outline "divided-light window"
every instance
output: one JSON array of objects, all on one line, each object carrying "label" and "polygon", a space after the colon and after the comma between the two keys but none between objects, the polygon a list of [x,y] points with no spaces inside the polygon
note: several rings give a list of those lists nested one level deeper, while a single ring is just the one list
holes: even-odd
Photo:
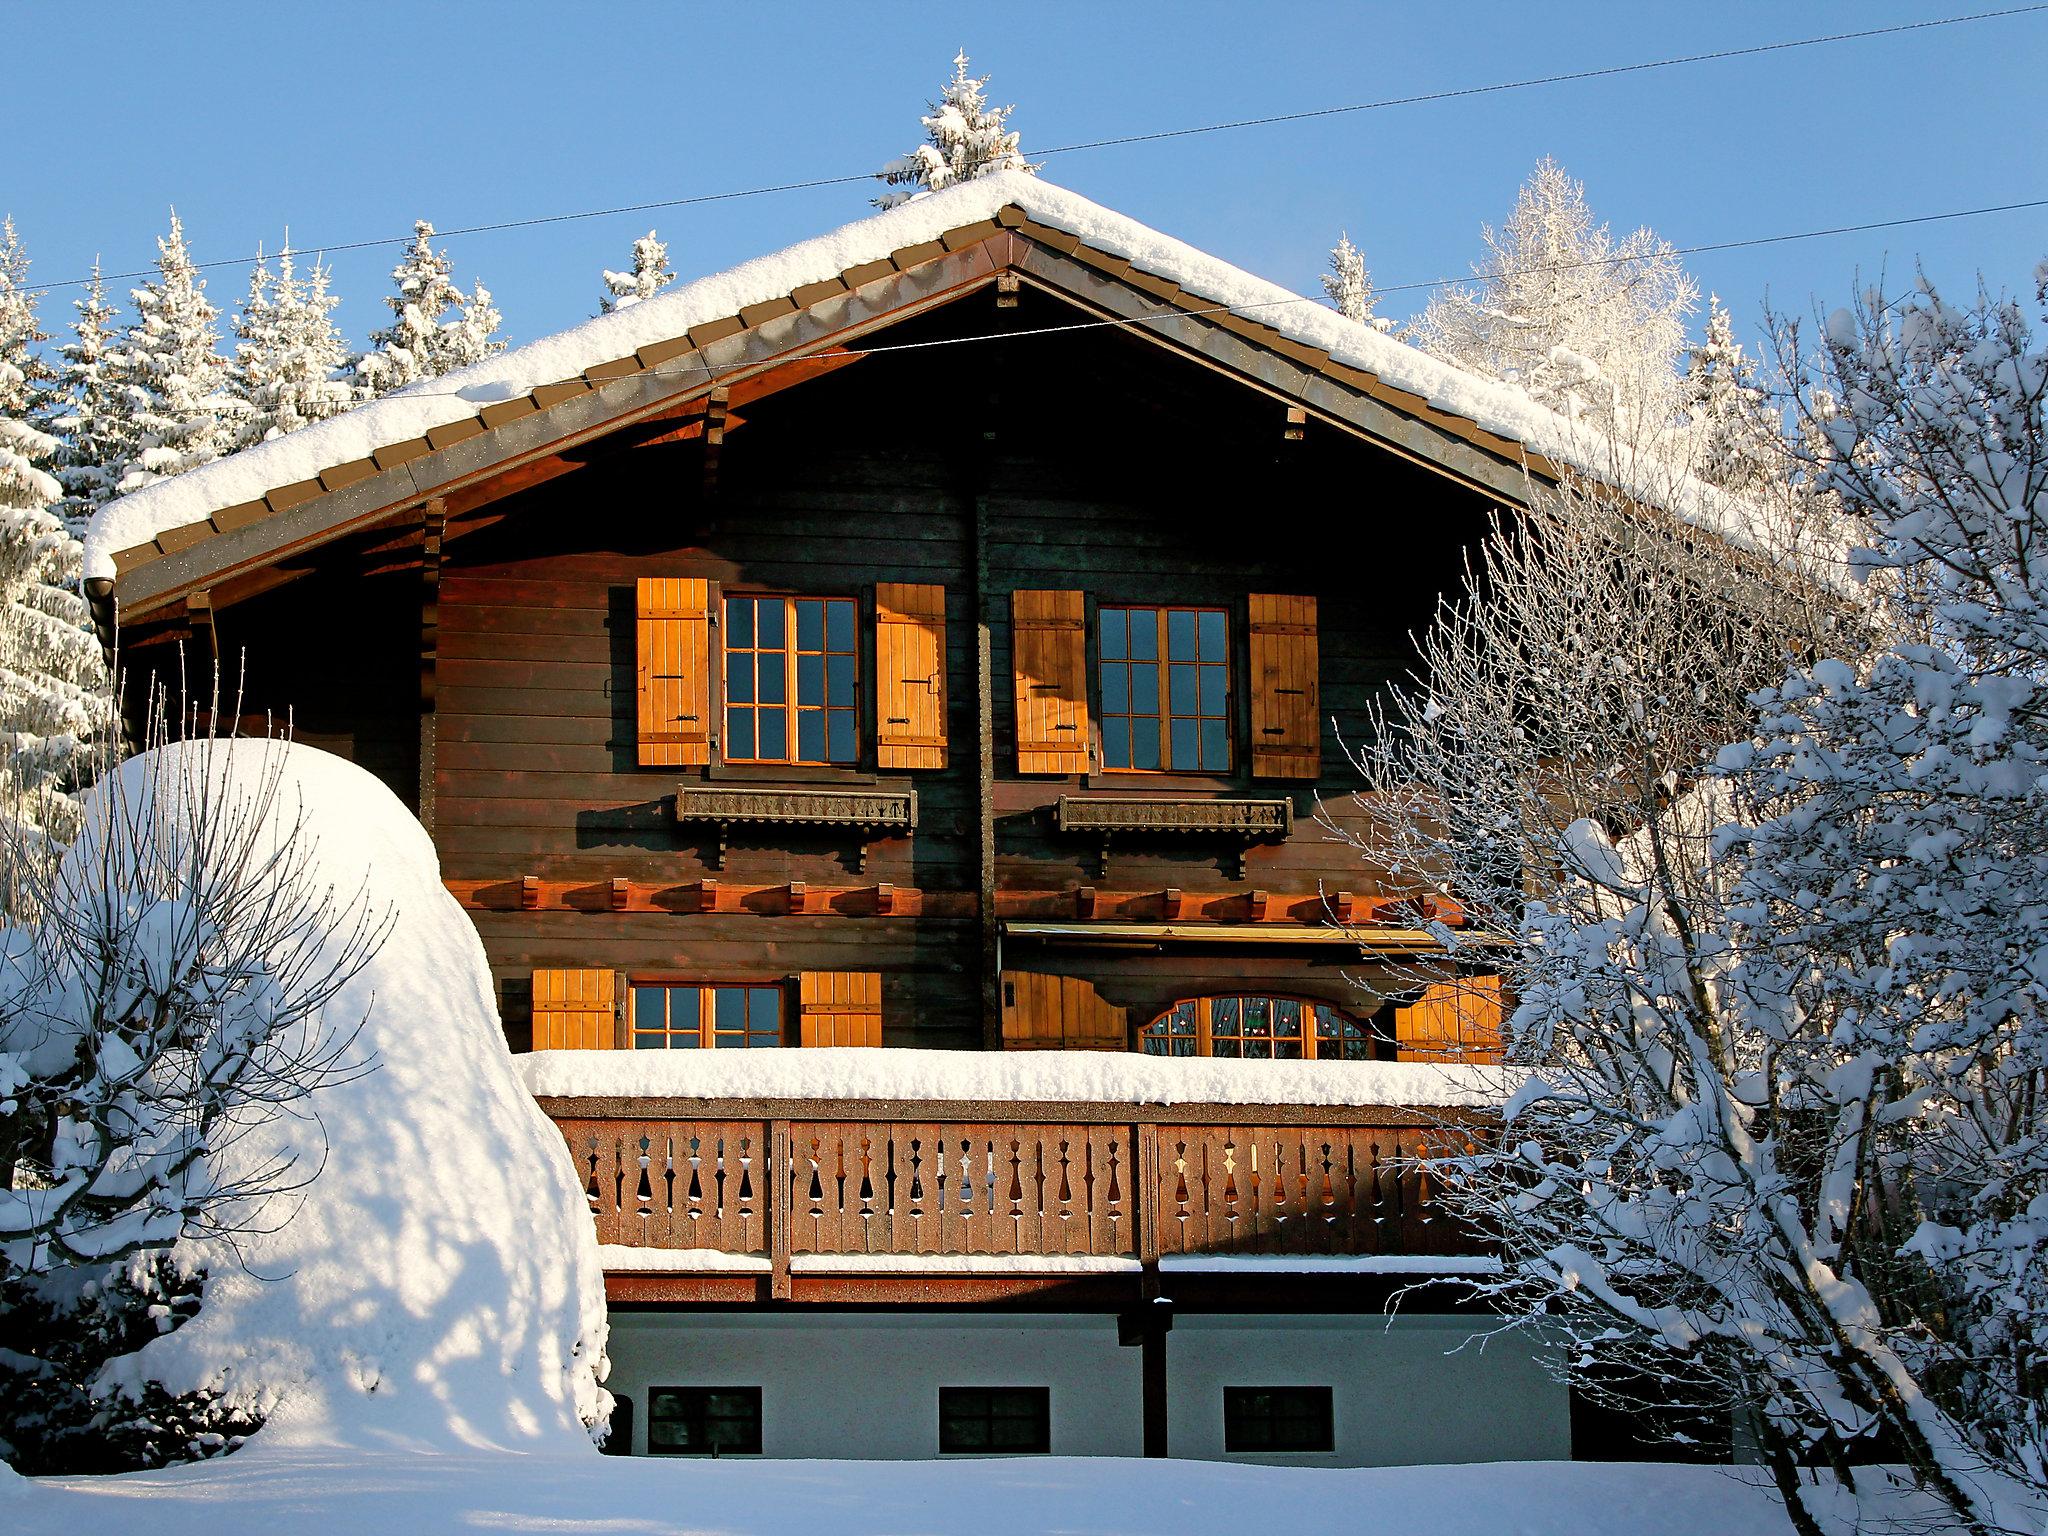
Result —
[{"label": "divided-light window", "polygon": [[767,1048],[783,1045],[783,988],[775,986],[644,982],[633,985],[631,1008],[633,1047],[639,1049]]},{"label": "divided-light window", "polygon": [[733,1387],[653,1387],[648,1394],[648,1451],[657,1455],[761,1454],[762,1448],[762,1389],[757,1386]]},{"label": "divided-light window", "polygon": [[1182,999],[1140,1029],[1140,1048],[1143,1054],[1179,1057],[1206,1056],[1277,1060],[1370,1060],[1371,1036],[1363,1024],[1329,1005],[1291,998],[1260,995],[1220,995]]},{"label": "divided-light window", "polygon": [[725,706],[724,757],[731,762],[852,765],[857,760],[857,604],[850,598],[728,596],[724,601]]},{"label": "divided-light window", "polygon": [[1098,641],[1102,763],[1109,770],[1223,772],[1231,768],[1229,629],[1226,611],[1218,608],[1105,606],[1099,609]]}]

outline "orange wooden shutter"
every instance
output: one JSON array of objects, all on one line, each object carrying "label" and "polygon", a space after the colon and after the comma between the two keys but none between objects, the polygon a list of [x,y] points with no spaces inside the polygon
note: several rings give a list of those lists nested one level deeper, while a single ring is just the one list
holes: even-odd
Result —
[{"label": "orange wooden shutter", "polygon": [[1006,970],[1002,975],[1002,1037],[1005,1050],[1059,1049],[1124,1051],[1130,1046],[1127,1012],[1101,998],[1093,984],[1081,978]]},{"label": "orange wooden shutter", "polygon": [[1429,985],[1415,1005],[1395,1009],[1396,1052],[1400,1059],[1489,1063],[1501,1060],[1503,1006],[1501,977],[1477,976]]},{"label": "orange wooden shutter", "polygon": [[942,768],[946,765],[945,595],[943,586],[884,583],[876,585],[877,759],[879,767],[914,769]]},{"label": "orange wooden shutter", "polygon": [[1316,597],[1252,594],[1249,599],[1249,644],[1252,720],[1252,772],[1255,777],[1316,778],[1320,776],[1319,652]]},{"label": "orange wooden shutter", "polygon": [[843,972],[806,972],[799,975],[799,1044],[804,1047],[837,1046],[879,1047],[882,1043],[881,1020],[881,973]]},{"label": "orange wooden shutter", "polygon": [[542,969],[532,972],[532,1041],[534,1049],[611,1049],[616,1043],[616,992],[614,971],[593,969]]},{"label": "orange wooden shutter", "polygon": [[1087,688],[1085,594],[1079,591],[1025,590],[1012,593],[1014,687],[1016,698],[1017,766],[1019,773],[1084,774],[1088,769],[1090,728]]},{"label": "orange wooden shutter", "polygon": [[711,582],[699,579],[643,578],[637,583],[637,686],[638,760],[641,765],[701,765],[709,762]]}]

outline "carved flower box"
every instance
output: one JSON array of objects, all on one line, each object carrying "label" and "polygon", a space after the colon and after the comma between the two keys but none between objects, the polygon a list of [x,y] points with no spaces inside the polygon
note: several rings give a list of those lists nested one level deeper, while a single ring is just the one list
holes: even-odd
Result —
[{"label": "carved flower box", "polygon": [[1293,802],[1288,799],[1198,799],[1155,796],[1060,795],[1054,812],[1058,832],[1093,837],[1098,843],[1101,875],[1107,878],[1112,838],[1188,838],[1236,845],[1234,879],[1246,879],[1246,855],[1253,842],[1286,839],[1293,826]]},{"label": "carved flower box", "polygon": [[858,849],[858,868],[865,873],[870,842],[878,838],[908,835],[916,825],[917,807],[915,790],[737,787],[685,784],[677,787],[674,818],[678,824],[712,825],[717,833],[715,867],[724,869],[732,827],[782,827],[839,830],[850,834]]}]

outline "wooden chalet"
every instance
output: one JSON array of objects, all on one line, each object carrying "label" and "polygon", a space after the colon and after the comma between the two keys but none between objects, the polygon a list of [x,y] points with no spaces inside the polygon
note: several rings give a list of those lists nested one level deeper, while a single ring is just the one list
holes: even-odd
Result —
[{"label": "wooden chalet", "polygon": [[[1243,274],[1045,183],[1009,175],[965,185],[493,361],[173,481],[182,511],[113,506],[94,529],[91,595],[132,679],[222,659],[248,728],[268,718],[374,771],[416,809],[490,957],[507,1033],[589,1190],[614,1304],[613,1386],[634,1413],[630,1450],[906,1455],[995,1448],[1388,1461],[1567,1454],[1565,1398],[1518,1345],[1447,1355],[1470,1328],[1451,1286],[1409,1298],[1394,1329],[1380,1313],[1391,1290],[1486,1261],[1430,1204],[1425,1155],[1445,1116],[1386,1086],[1441,1084],[1445,1058],[1488,1059],[1500,1011],[1491,977],[1425,976],[1432,909],[1332,835],[1355,811],[1340,730],[1412,663],[1411,642],[1493,508],[1553,471],[1540,452],[1367,361],[1415,355],[1306,303],[1246,305]],[[949,1076],[939,1053],[1042,1053]],[[1132,1053],[1131,1080],[1055,1052]]]}]

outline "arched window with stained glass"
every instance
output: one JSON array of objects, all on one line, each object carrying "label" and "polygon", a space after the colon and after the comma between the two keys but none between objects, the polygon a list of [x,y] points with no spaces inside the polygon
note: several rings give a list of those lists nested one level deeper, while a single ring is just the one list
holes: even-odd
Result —
[{"label": "arched window with stained glass", "polygon": [[1206,1056],[1269,1060],[1366,1060],[1372,1057],[1372,1036],[1366,1025],[1330,1004],[1268,994],[1223,994],[1181,999],[1140,1029],[1140,1050],[1147,1055],[1178,1057]]}]

